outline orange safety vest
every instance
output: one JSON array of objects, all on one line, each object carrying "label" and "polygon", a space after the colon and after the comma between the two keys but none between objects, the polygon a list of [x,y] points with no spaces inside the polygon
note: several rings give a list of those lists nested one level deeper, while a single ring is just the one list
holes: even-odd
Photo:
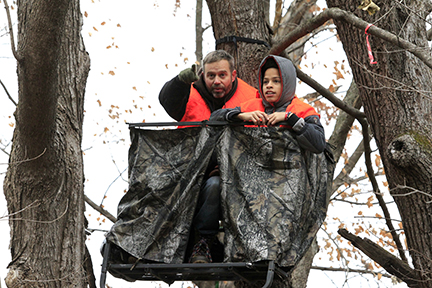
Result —
[{"label": "orange safety vest", "polygon": [[[305,119],[303,118],[314,115],[320,117],[320,113],[319,115],[312,106],[302,101],[295,96],[294,97],[289,105],[288,105],[286,110],[295,114],[299,117]],[[242,104],[241,107],[241,112],[246,112],[261,111],[265,112],[265,108],[263,104],[262,99],[254,99]],[[282,125],[285,127],[289,127],[290,126]]]},{"label": "orange safety vest", "polygon": [[[210,119],[211,112],[209,108],[204,100],[196,89],[192,85],[188,103],[187,104],[184,116],[181,120],[181,122],[192,121],[201,121]],[[241,105],[241,103],[246,102],[257,97],[257,90],[239,78],[238,78],[238,83],[236,91],[232,97],[225,104],[222,108],[234,108]]]}]

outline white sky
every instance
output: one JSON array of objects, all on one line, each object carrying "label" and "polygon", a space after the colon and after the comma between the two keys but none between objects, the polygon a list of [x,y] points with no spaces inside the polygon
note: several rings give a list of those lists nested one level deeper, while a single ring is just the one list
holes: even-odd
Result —
[{"label": "white sky", "polygon": [[[129,143],[129,131],[125,122],[149,122],[172,121],[159,104],[158,93],[164,83],[195,62],[195,1],[181,1],[180,8],[175,9],[175,1],[158,0],[128,0],[124,1],[104,0],[81,0],[81,11],[86,13],[82,34],[91,59],[91,69],[86,89],[83,149],[85,153],[84,159],[85,171],[85,194],[99,205],[102,201],[106,209],[116,216],[117,204],[127,188],[127,155]],[[314,75],[323,86],[328,87],[334,78],[334,59],[342,61],[340,55],[344,55],[343,48],[332,39],[321,44],[319,50],[312,48],[302,66],[306,73]],[[4,82],[13,98],[17,101],[16,66],[10,50],[9,36],[3,36],[5,30],[0,31],[0,80]],[[0,123],[1,127],[0,140],[4,143],[10,143],[12,132],[14,106],[0,87]],[[315,287],[314,283],[319,283],[320,287],[343,287],[344,275],[311,271],[309,282],[311,287]],[[91,252],[98,286],[102,259],[98,250],[104,237],[102,232],[94,232],[88,238],[87,244]],[[10,256],[8,248],[9,237],[3,237],[0,243],[0,282],[3,288]],[[139,287],[169,287],[163,283],[139,282],[131,283],[115,278],[108,274],[107,284],[114,288]],[[107,230],[113,225],[87,205],[86,215],[89,221],[89,228]],[[214,38],[210,28],[204,35],[204,54],[214,50]],[[377,284],[369,278],[358,277],[356,284],[352,283],[349,287],[373,287]],[[7,155],[0,151],[0,183],[6,170]],[[351,78],[350,74],[344,74],[346,81],[338,81],[338,85],[344,85],[340,91],[347,91]],[[7,220],[1,219],[0,226],[3,235],[10,235]],[[0,198],[0,214],[7,215],[5,198],[2,192]],[[298,85],[297,94],[300,96],[313,91],[304,85]],[[355,217],[360,209],[354,208],[344,212],[345,217]],[[3,10],[0,14],[0,23],[6,23],[6,16]],[[204,18],[203,26],[210,24],[208,13]],[[347,147],[349,153],[356,149],[356,140],[354,145]],[[326,128],[326,137],[330,136],[332,128]],[[171,287],[181,287],[183,283],[177,282]],[[119,178],[119,172],[125,172]],[[116,114],[119,118],[111,119]]]}]

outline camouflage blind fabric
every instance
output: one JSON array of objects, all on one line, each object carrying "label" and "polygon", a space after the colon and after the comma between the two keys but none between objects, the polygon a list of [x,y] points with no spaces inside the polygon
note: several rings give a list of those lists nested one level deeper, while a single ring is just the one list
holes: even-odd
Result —
[{"label": "camouflage blind fabric", "polygon": [[224,262],[257,262],[263,260],[273,260],[281,267],[295,266],[309,247],[326,215],[328,194],[330,190],[334,168],[331,152],[315,154],[300,149],[290,131],[284,128],[270,127],[214,126],[167,130],[148,130],[131,128],[131,146],[129,152],[129,189],[118,205],[118,220],[107,234],[106,238],[136,258],[150,261],[179,264],[184,262],[194,212],[205,171],[213,153],[217,155],[222,181],[222,208],[225,237],[224,242]]}]

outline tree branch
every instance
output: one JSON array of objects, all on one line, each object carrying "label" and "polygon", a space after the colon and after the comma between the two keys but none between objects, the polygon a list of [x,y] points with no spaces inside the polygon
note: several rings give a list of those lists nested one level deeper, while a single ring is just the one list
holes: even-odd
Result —
[{"label": "tree branch", "polygon": [[318,92],[336,106],[355,118],[357,119],[361,118],[365,119],[365,114],[357,109],[353,108],[343,101],[338,98],[326,88],[310,77],[302,71],[296,66],[297,77]]},{"label": "tree branch", "polygon": [[[344,146],[345,146],[347,140],[347,136],[352,127],[355,118],[344,111],[339,111],[335,126],[331,136],[328,141],[331,144],[336,147],[333,152],[334,154],[335,161],[338,162]],[[346,104],[355,108],[356,109],[360,109],[362,105],[360,98],[359,91],[356,84],[353,79],[350,85],[343,100]]]},{"label": "tree branch", "polygon": [[[287,34],[286,37],[272,47],[268,54],[280,55],[285,49],[297,40],[311,32],[329,20],[336,19],[350,24],[359,29],[364,31],[369,23],[357,17],[352,13],[336,8],[331,8],[324,11],[304,24],[297,27]],[[430,68],[432,68],[432,58],[429,51],[429,47],[420,47],[415,45],[410,42],[400,38],[396,35],[375,26],[371,26],[368,30],[368,33],[384,40],[392,44],[408,51],[420,59]]]},{"label": "tree branch", "polygon": [[17,104],[14,100],[9,93],[7,89],[1,80],[0,79],[0,84],[1,84],[5,91],[8,96],[8,98],[12,101],[15,106],[17,106]]},{"label": "tree branch", "polygon": [[4,0],[4,3],[7,16],[8,20],[9,30],[10,35],[12,52],[14,56],[17,61],[21,61],[22,59],[22,58],[17,52],[15,48],[14,38],[13,33],[13,28],[10,14],[9,7],[7,0]]},{"label": "tree branch", "polygon": [[342,272],[364,274],[371,274],[376,276],[378,273],[387,278],[392,278],[393,276],[389,274],[376,272],[369,270],[354,269],[346,267],[346,268],[322,267],[324,266],[312,266],[311,269],[319,270],[323,271]]},{"label": "tree branch", "polygon": [[403,281],[407,283],[411,287],[416,287],[421,279],[417,272],[413,269],[406,263],[385,250],[381,247],[370,240],[365,238],[358,237],[344,229],[339,229],[338,232],[341,236],[350,241],[355,247],[359,249],[369,257],[384,268],[387,272],[399,278]]},{"label": "tree branch", "polygon": [[93,208],[97,211],[99,212],[114,223],[117,221],[117,218],[110,213],[106,210],[99,206],[91,200],[85,195],[84,195],[86,203],[87,203]]},{"label": "tree branch", "polygon": [[357,163],[364,151],[364,146],[363,141],[365,140],[362,140],[355,151],[354,152],[349,159],[347,164],[344,167],[337,177],[333,180],[333,193],[345,182],[345,178],[349,175]]}]

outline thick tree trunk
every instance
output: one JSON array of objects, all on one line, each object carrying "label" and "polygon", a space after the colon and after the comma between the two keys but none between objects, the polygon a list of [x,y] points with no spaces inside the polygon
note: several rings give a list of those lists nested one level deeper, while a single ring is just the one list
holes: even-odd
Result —
[{"label": "thick tree trunk", "polygon": [[82,17],[79,6],[79,1],[18,1],[18,53],[21,59],[18,64],[19,101],[15,115],[16,119],[12,150],[4,187],[10,218],[11,239],[10,245],[12,260],[6,280],[7,287],[86,287],[86,277],[84,269],[85,252],[83,174],[81,143],[82,135],[84,91],[89,68],[89,58],[84,46],[81,36]]},{"label": "thick tree trunk", "polygon": [[[212,0],[207,0],[207,4],[211,15],[214,35],[216,40],[229,36],[243,37],[266,42],[270,44],[271,38],[269,25],[265,20],[265,8],[264,10],[265,1],[249,0],[218,1]],[[262,44],[256,44],[240,41],[235,42],[228,42],[217,45],[217,49],[221,49],[225,50],[234,56],[239,77],[251,85],[256,87],[256,75],[260,61],[267,55],[269,48]]]},{"label": "thick tree trunk", "polygon": [[[432,102],[430,98],[430,83],[432,83],[432,72],[418,59],[408,52],[403,51],[399,48],[372,37],[371,44],[377,64],[371,66],[367,53],[365,31],[359,31],[348,24],[335,21],[340,37],[349,60],[355,82],[357,83],[366,114],[369,121],[383,161],[389,185],[400,212],[403,222],[410,254],[413,260],[413,265],[420,273],[422,280],[417,287],[431,287],[432,283],[432,209],[430,199],[432,192],[432,170],[431,166],[432,158]],[[415,1],[403,2],[407,7],[398,4],[398,2],[388,0],[379,2],[381,10],[372,17],[365,11],[356,8],[360,2],[351,0],[327,0],[328,7],[337,7],[354,13],[359,17],[429,51],[424,20],[432,9],[430,1]]]}]

